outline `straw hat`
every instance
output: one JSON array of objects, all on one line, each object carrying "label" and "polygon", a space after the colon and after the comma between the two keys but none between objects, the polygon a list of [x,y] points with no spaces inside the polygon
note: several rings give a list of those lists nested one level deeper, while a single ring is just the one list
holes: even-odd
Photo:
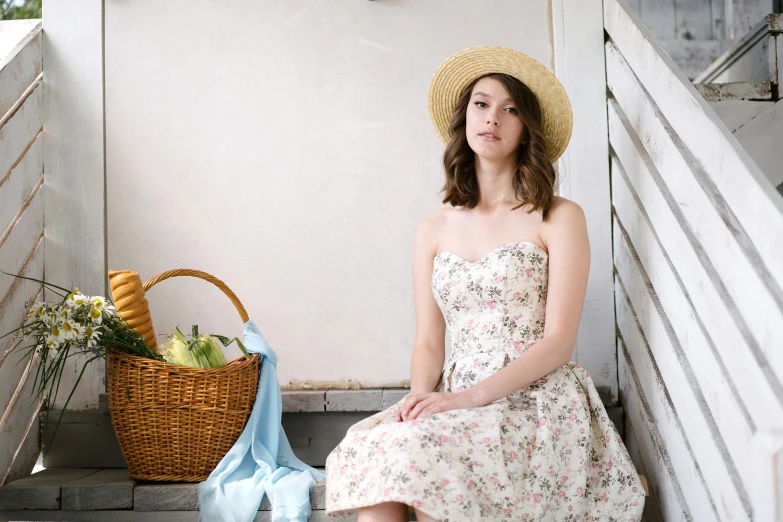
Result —
[{"label": "straw hat", "polygon": [[528,86],[537,97],[542,113],[543,133],[546,140],[548,153],[553,163],[563,153],[571,137],[573,122],[571,105],[564,87],[552,72],[539,62],[524,53],[512,49],[496,46],[477,46],[464,49],[453,54],[443,61],[434,74],[431,80],[428,93],[428,106],[430,118],[438,135],[444,143],[448,143],[451,136],[449,128],[454,108],[459,97],[467,86],[476,78],[491,73],[505,73],[518,79]]}]

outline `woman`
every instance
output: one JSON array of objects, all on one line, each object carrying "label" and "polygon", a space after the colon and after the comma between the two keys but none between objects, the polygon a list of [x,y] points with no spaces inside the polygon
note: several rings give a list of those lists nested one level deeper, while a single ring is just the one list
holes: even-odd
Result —
[{"label": "woman", "polygon": [[[446,174],[444,203],[451,204],[426,216],[415,230],[413,265],[416,335],[411,366],[411,392],[395,405],[352,426],[326,461],[326,511],[330,517],[359,512],[359,522],[408,520],[408,506],[413,506],[418,521],[534,521],[641,520],[645,493],[619,434],[608,417],[588,372],[571,360],[585,295],[590,264],[590,251],[584,214],[578,203],[554,195],[556,176],[552,164],[561,155],[571,135],[572,118],[569,100],[561,84],[544,66],[521,52],[499,47],[481,46],[462,50],[441,63],[430,84],[429,111],[437,132],[447,145],[444,160]],[[449,326],[452,342],[449,360],[443,370],[445,327]]]}]

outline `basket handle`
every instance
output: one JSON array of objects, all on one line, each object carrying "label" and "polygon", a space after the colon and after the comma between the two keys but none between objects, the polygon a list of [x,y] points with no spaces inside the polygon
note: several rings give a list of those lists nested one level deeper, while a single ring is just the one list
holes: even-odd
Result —
[{"label": "basket handle", "polygon": [[215,285],[231,300],[239,314],[244,324],[250,319],[244,307],[238,298],[232,290],[226,286],[224,282],[209,274],[198,270],[188,269],[177,269],[164,272],[152,278],[144,283],[143,287],[145,292],[154,285],[164,280],[175,277],[189,276],[203,279]]}]

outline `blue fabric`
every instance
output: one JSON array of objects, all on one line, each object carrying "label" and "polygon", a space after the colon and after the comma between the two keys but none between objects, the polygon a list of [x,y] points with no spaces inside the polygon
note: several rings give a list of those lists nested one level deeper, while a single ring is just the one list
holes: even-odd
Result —
[{"label": "blue fabric", "polygon": [[260,375],[256,399],[249,419],[241,435],[210,475],[199,487],[199,520],[206,522],[251,522],[256,515],[265,493],[270,497],[273,522],[306,522],[311,514],[310,490],[317,480],[325,480],[325,473],[302,462],[294,455],[281,424],[282,410],[282,399],[276,371],[277,355],[267,343],[253,321],[249,320],[244,326],[244,343],[247,351],[261,354]]}]

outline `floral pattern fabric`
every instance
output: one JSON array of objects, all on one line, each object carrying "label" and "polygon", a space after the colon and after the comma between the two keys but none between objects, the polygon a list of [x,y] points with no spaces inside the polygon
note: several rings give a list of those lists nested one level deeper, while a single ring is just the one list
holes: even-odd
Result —
[{"label": "floral pattern fabric", "polygon": [[[640,522],[645,498],[641,482],[616,428],[609,419],[588,371],[571,361],[525,387],[484,407],[446,411],[412,421],[397,422],[393,419],[404,400],[351,426],[344,438],[326,460],[326,513],[332,517],[357,513],[359,508],[389,501],[405,503],[443,522],[469,521]],[[548,276],[548,253],[533,242],[504,244],[472,264],[449,251],[440,253],[434,259],[432,290],[452,336],[451,352],[435,391],[459,392],[467,389],[506,366],[543,336]]]}]

